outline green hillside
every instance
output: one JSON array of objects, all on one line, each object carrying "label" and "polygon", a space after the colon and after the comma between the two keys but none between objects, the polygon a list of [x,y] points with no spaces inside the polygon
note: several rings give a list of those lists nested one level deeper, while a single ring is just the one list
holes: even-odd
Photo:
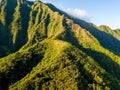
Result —
[{"label": "green hillside", "polygon": [[66,13],[58,9],[51,4],[45,4],[39,1],[32,2],[24,0],[1,0],[0,5],[0,90],[119,90],[120,84],[120,30],[113,30],[108,27],[103,25],[99,27],[95,25],[78,19],[70,16]]}]

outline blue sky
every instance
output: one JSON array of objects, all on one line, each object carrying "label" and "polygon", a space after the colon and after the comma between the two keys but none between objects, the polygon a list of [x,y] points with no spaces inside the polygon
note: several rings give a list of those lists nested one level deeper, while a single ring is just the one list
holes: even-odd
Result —
[{"label": "blue sky", "polygon": [[53,4],[63,10],[67,12],[72,15],[85,20],[93,23],[97,25],[104,25],[102,24],[109,26],[113,29],[120,28],[120,0],[40,0],[43,2],[48,2]]}]

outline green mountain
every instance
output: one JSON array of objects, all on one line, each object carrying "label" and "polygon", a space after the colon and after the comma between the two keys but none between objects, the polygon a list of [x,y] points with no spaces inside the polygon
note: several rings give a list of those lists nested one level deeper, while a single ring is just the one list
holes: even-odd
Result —
[{"label": "green mountain", "polygon": [[120,40],[120,34],[119,30],[120,32],[119,28],[118,30],[113,30],[109,27],[104,25],[102,25],[98,27],[99,29],[109,34],[111,34],[111,35],[119,40]]},{"label": "green mountain", "polygon": [[113,30],[108,27],[103,25],[99,27],[95,25],[73,17],[62,11],[57,8],[51,4],[45,4],[39,1],[32,2],[24,0],[0,0],[0,90],[119,90],[120,84],[120,30]]}]

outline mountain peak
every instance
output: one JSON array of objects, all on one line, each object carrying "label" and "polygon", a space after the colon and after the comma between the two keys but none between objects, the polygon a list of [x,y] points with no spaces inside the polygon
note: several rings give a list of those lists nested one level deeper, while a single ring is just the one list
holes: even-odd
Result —
[{"label": "mountain peak", "polygon": [[104,25],[100,25],[99,28],[103,30],[109,30],[107,31],[112,30],[109,26]]}]

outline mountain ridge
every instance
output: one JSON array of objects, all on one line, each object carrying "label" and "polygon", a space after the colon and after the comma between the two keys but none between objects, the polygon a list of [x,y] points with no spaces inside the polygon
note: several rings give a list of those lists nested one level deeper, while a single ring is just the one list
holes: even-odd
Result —
[{"label": "mountain ridge", "polygon": [[109,30],[109,33],[106,28],[104,30],[91,24],[79,19],[74,18],[54,7],[50,4],[45,4],[39,1],[31,2],[23,0],[15,0],[13,3],[12,0],[2,0],[0,3],[0,14],[1,12],[0,21],[0,63],[0,90],[27,90],[31,89],[33,90],[50,89],[54,90],[59,89],[68,89],[81,90],[79,89],[88,90],[96,90],[98,89],[103,90],[118,89],[120,85],[120,77],[119,79],[120,71],[120,43],[119,39],[120,39],[118,34],[119,30],[115,31]]}]

